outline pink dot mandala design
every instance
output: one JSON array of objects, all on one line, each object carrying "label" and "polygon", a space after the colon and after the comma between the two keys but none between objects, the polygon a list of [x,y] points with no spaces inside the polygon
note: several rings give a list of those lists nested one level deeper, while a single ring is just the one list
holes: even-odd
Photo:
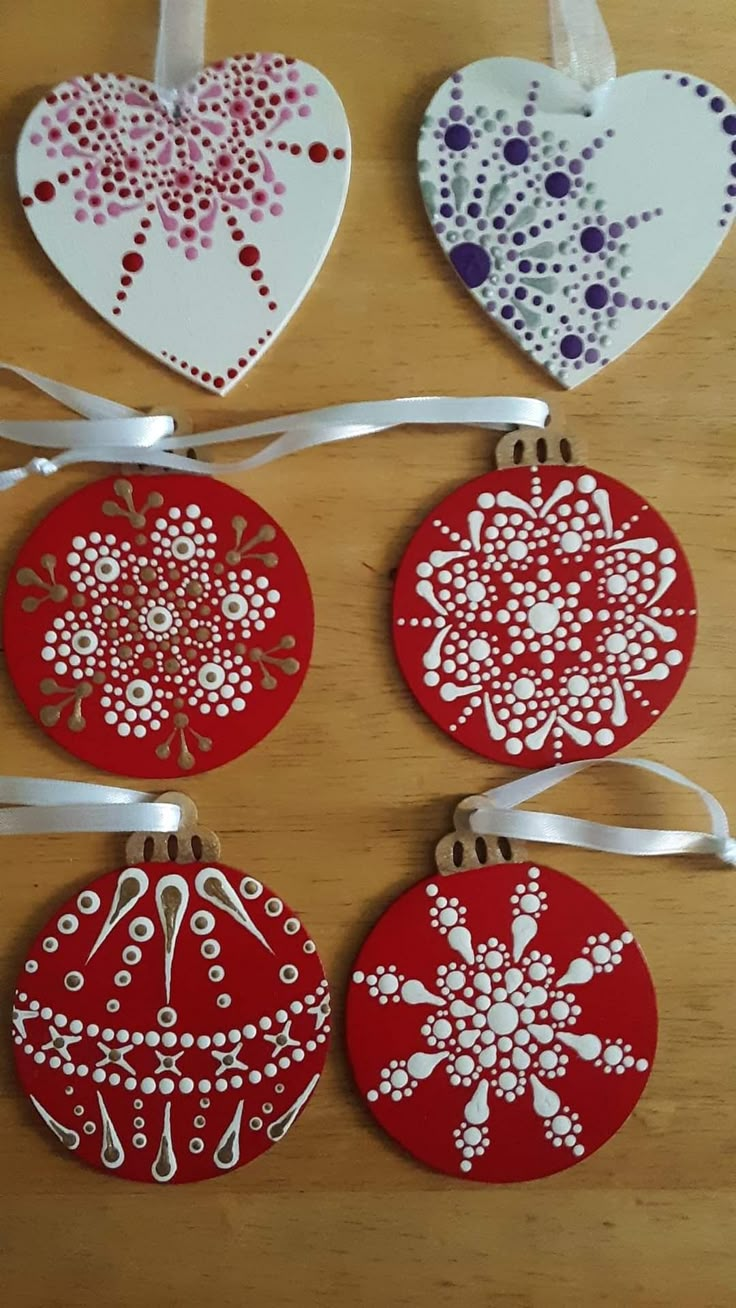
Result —
[{"label": "pink dot mandala design", "polygon": [[530,1180],[565,1169],[591,1155],[623,1125],[645,1088],[656,1046],[657,1020],[655,995],[646,964],[632,934],[612,909],[584,886],[554,870],[526,864],[485,868],[415,886],[392,904],[369,935],[355,963],[347,1006],[347,1040],[357,1085],[377,1121],[398,1143],[427,1165],[460,1178],[490,1182]]},{"label": "pink dot mandala design", "polygon": [[394,641],[399,664],[418,702],[442,729],[482,756],[530,767],[608,753],[636,739],[665,709],[680,686],[693,651],[696,625],[695,595],[690,571],[679,542],[656,511],[625,485],[584,468],[540,467],[499,472],[462,486],[432,512],[413,537],[398,572],[394,598]]},{"label": "pink dot mandala design", "polygon": [[259,506],[231,488],[205,477],[135,475],[106,479],[86,487],[54,510],[27,540],[11,574],[5,600],[6,656],[11,677],[27,708],[56,741],[77,756],[103,769],[133,776],[173,776],[208,770],[244,753],[276,725],[297,696],[309,663],[313,632],[312,598],[302,563],[287,537]]}]

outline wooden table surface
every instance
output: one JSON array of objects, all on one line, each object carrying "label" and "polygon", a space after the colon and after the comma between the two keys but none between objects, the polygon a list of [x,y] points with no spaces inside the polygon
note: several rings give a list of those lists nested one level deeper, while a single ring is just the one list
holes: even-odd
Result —
[{"label": "wooden table surface", "polygon": [[[314,662],[299,701],[279,729],[248,756],[189,785],[204,818],[221,833],[226,861],[266,878],[303,914],[319,945],[333,987],[338,1019],[326,1073],[307,1113],[281,1145],[252,1166],[205,1185],[170,1189],[124,1183],[79,1166],[54,1148],[16,1090],[8,1040],[0,1045],[0,1295],[9,1308],[276,1305],[530,1305],[627,1304],[712,1307],[734,1303],[736,1115],[733,1087],[735,877],[708,860],[630,861],[563,850],[553,860],[609,899],[638,933],[657,984],[661,1023],[659,1052],[647,1091],[626,1127],[603,1150],[570,1171],[537,1183],[492,1187],[458,1182],[421,1168],[378,1132],[353,1093],[339,1019],[351,958],[368,927],[396,894],[430,871],[433,843],[447,828],[456,799],[513,775],[453,746],[416,709],[394,665],[387,629],[392,572],[412,531],[437,497],[490,466],[493,438],[473,430],[413,430],[317,451],[235,481],[273,512],[298,544],[313,583],[318,621]],[[634,351],[576,392],[564,393],[518,354],[466,299],[432,242],[417,194],[414,159],[418,124],[431,93],[452,69],[488,53],[546,58],[546,9],[543,3],[449,6],[438,0],[211,2],[207,51],[215,57],[247,48],[284,48],[318,65],[338,85],[353,129],[355,167],[344,220],[319,281],[294,321],[252,374],[222,401],[166,371],[111,330],[66,287],[34,242],[14,191],[12,156],[20,125],[40,94],[65,75],[111,67],[149,75],[155,28],[154,0],[23,0],[0,17],[2,185],[0,357],[130,404],[183,407],[201,428],[336,402],[422,393],[539,395],[551,402],[558,424],[585,437],[590,462],[637,487],[667,517],[688,550],[699,592],[699,638],[694,664],[671,710],[633,749],[683,770],[733,806],[734,679],[736,662],[733,448],[735,255],[733,237],[691,294]],[[123,858],[116,836],[5,841],[0,884],[0,992],[7,1021],[15,973],[29,940],[59,899]],[[733,72],[733,15],[730,0],[620,0],[606,7],[621,72],[647,65],[688,69],[725,86]],[[658,825],[702,821],[697,804],[660,785],[612,768],[576,781],[558,800],[577,813]],[[55,748],[19,707],[3,672],[0,727],[3,772],[97,780],[96,773]],[[45,511],[94,474],[77,469],[48,482],[32,480],[3,497],[0,518],[3,565]],[[0,382],[0,414],[6,418],[67,416],[13,380]],[[17,463],[23,452],[6,445],[2,465]]]}]

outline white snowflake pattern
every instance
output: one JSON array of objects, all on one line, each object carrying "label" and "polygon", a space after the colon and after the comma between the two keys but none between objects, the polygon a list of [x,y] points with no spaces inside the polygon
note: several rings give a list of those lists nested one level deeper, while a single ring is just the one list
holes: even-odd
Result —
[{"label": "white snowflake pattern", "polygon": [[43,555],[39,570],[23,567],[17,572],[20,585],[35,590],[24,598],[23,609],[32,614],[49,599],[63,608],[42,633],[41,657],[53,675],[42,678],[40,689],[47,701],[39,713],[45,726],[55,726],[63,717],[72,730],[83,731],[86,725],[84,705],[93,695],[101,708],[104,723],[120,737],[150,738],[156,733],[155,754],[165,760],[177,751],[179,767],[192,768],[196,749],[205,753],[213,747],[209,735],[191,725],[193,711],[203,719],[243,713],[257,691],[273,691],[280,675],[293,676],[300,670],[295,637],[288,633],[272,644],[266,634],[278,617],[283,595],[269,574],[278,564],[275,527],[267,522],[255,528],[238,515],[216,524],[196,502],[166,508],[161,493],[149,492],[144,504],[136,504],[137,487],[122,478],[114,483],[115,497],[102,506],[107,517],[128,519],[131,535],[94,531],[74,536],[64,548],[60,566],[55,556]]},{"label": "white snowflake pattern", "polygon": [[459,897],[442,895],[435,881],[426,885],[431,925],[445,937],[455,957],[438,967],[428,987],[421,979],[406,977],[395,964],[378,966],[373,973],[355,972],[352,978],[382,1005],[401,1003],[431,1010],[419,1027],[425,1046],[381,1068],[378,1084],[366,1094],[371,1103],[385,1096],[397,1103],[412,1096],[420,1084],[441,1068],[451,1084],[470,1092],[453,1135],[461,1172],[468,1174],[492,1144],[492,1096],[511,1104],[528,1094],[553,1148],[567,1147],[577,1159],[586,1152],[580,1116],[551,1084],[567,1076],[571,1057],[591,1063],[607,1075],[648,1071],[649,1060],[638,1058],[623,1037],[605,1038],[580,1028],[585,1023],[578,989],[625,964],[625,950],[634,942],[631,932],[589,934],[578,955],[558,971],[551,955],[531,947],[549,904],[541,870],[533,866],[511,895],[512,917],[510,943],[494,937],[475,943],[466,924],[466,911]]},{"label": "white snowflake pattern", "polygon": [[419,670],[424,686],[437,695],[437,711],[450,714],[449,731],[458,733],[476,715],[481,715],[489,743],[496,742],[511,758],[550,746],[556,760],[570,747],[613,749],[628,726],[632,701],[654,719],[670,696],[656,688],[683,665],[695,609],[663,604],[673,585],[690,582],[687,567],[675,548],[660,541],[660,525],[646,503],[619,525],[614,522],[610,491],[588,470],[562,476],[550,489],[546,470],[531,469],[531,491],[526,497],[509,489],[479,492],[459,531],[439,517],[431,522],[437,544],[417,566],[413,591],[420,604],[396,616],[400,646],[404,628],[423,628],[428,632]]}]

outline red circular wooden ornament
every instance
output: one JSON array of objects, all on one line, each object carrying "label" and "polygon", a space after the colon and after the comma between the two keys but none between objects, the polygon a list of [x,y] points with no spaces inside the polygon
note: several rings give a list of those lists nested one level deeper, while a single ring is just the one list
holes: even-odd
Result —
[{"label": "red circular wooden ornament", "polygon": [[208,1179],[248,1163],[284,1137],[314,1091],[325,1061],[330,1027],[329,988],[315,946],[292,911],[257,880],[224,866],[144,864],[105,874],[65,903],[35,940],[20,976],[14,999],[13,1029],[18,1076],[34,1107],[58,1140],[84,1162],[125,1179],[176,1183]]},{"label": "red circular wooden ornament", "polygon": [[696,627],[694,590],[690,569],[679,542],[657,512],[626,485],[586,468],[546,466],[498,471],[461,486],[430,513],[413,537],[400,564],[395,586],[393,632],[398,662],[413,694],[435,723],[465,746],[490,759],[530,767],[605,755],[635,740],[666,709],[684,678],[693,651]]},{"label": "red circular wooden ornament", "polygon": [[170,474],[109,477],[79,490],[49,513],[24,544],[11,573],[4,605],[5,648],[10,675],[26,707],[58,743],[78,757],[106,771],[142,777],[169,777],[210,770],[239,756],[268,734],[290,708],[307,673],[313,638],[313,603],[304,567],[287,535],[256,503],[229,486],[209,478]]},{"label": "red circular wooden ornament", "polygon": [[653,985],[642,953],[616,912],[584,885],[548,867],[521,864],[496,866],[420,882],[398,898],[380,918],[357,957],[348,996],[346,1036],[357,1085],[382,1128],[419,1160],[454,1177],[491,1182],[527,1181],[564,1170],[594,1152],[620,1128],[634,1108],[646,1085],[656,1047],[657,1017]]}]

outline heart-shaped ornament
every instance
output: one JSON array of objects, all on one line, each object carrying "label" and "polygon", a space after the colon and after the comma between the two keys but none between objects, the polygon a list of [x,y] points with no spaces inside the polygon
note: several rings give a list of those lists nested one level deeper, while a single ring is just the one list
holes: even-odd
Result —
[{"label": "heart-shaped ornament", "polygon": [[329,250],[343,210],[350,172],[350,136],[344,108],[331,83],[313,67],[282,55],[260,53],[226,59],[206,67],[185,89],[173,107],[152,83],[128,76],[89,75],[60,84],[33,110],[22,131],[17,154],[17,175],[23,205],[37,239],[63,276],[110,323],[148,352],[209,390],[225,394],[271,345],[309,290]]},{"label": "heart-shaped ornament", "polygon": [[614,360],[652,329],[701,276],[731,226],[736,185],[736,111],[723,92],[691,76],[665,71],[642,71],[616,79],[605,93],[587,100],[578,84],[557,71],[527,60],[495,58],[478,61],[451,75],[432,99],[419,136],[419,173],[424,203],[441,247],[472,296],[530,357],[567,388],[579,385]]}]

